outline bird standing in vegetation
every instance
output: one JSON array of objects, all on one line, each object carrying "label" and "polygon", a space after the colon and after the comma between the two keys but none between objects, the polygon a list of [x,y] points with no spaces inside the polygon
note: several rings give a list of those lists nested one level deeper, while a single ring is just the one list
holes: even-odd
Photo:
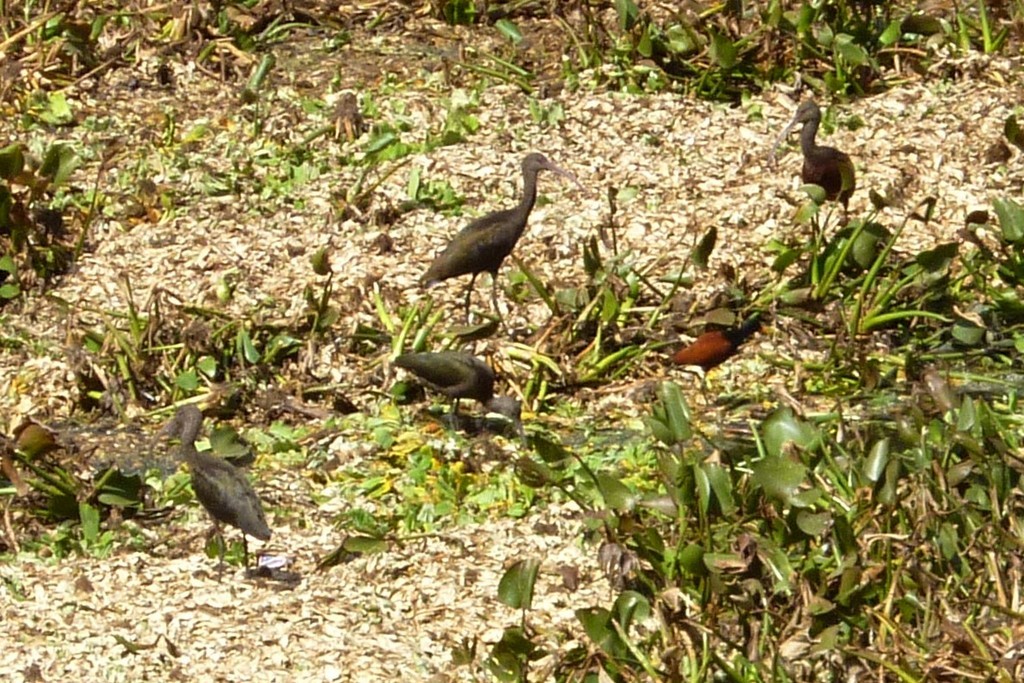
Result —
[{"label": "bird standing in vegetation", "polygon": [[495,373],[485,362],[467,353],[451,351],[410,353],[404,354],[395,359],[394,364],[413,373],[429,385],[453,400],[452,414],[457,418],[459,400],[464,398],[475,400],[483,404],[488,411],[503,415],[511,420],[522,435],[521,406],[519,401],[511,397],[494,395]]},{"label": "bird standing in vegetation", "polygon": [[[203,415],[196,406],[191,404],[180,407],[174,417],[162,430],[165,435],[180,438],[181,458],[189,465],[193,487],[196,497],[214,521],[216,532],[220,533],[220,522],[239,528],[243,533],[243,545],[245,564],[248,569],[248,554],[246,534],[264,541],[270,540],[271,534],[260,500],[245,475],[231,464],[210,454],[196,451],[195,441],[200,431]],[[223,565],[223,543],[219,559]]]},{"label": "bird standing in vegetation", "polygon": [[737,328],[709,331],[702,334],[692,343],[676,352],[673,356],[673,361],[679,365],[699,366],[705,373],[732,357],[746,340],[761,329],[760,315],[754,315]]},{"label": "bird standing in vegetation", "polygon": [[466,293],[465,304],[467,319],[469,314],[470,298],[477,274],[488,271],[492,278],[492,305],[498,314],[496,277],[505,258],[511,253],[526,227],[529,215],[535,203],[537,191],[537,175],[542,170],[547,170],[566,177],[583,189],[575,176],[554,164],[541,154],[532,152],[524,158],[521,165],[523,177],[523,196],[516,207],[491,213],[475,220],[459,232],[433,261],[421,281],[425,287],[430,287],[444,280],[466,274],[472,274]]},{"label": "bird standing in vegetation", "polygon": [[816,144],[816,136],[821,120],[821,112],[817,104],[812,100],[806,100],[800,104],[792,121],[783,129],[772,150],[770,160],[774,163],[776,150],[788,134],[798,125],[803,124],[800,136],[801,148],[804,159],[801,175],[802,181],[806,184],[813,184],[823,187],[827,200],[838,200],[846,211],[850,198],[856,187],[854,164],[847,154],[833,147]]}]

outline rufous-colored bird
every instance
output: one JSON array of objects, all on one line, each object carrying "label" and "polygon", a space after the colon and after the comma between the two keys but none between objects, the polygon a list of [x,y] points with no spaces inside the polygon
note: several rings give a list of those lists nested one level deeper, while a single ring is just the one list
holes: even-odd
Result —
[{"label": "rufous-colored bird", "polygon": [[691,344],[677,351],[672,357],[674,362],[681,365],[696,366],[701,368],[704,373],[726,361],[736,353],[741,345],[750,337],[762,328],[759,314],[748,318],[740,327],[721,330],[714,330],[706,332],[697,337]]}]

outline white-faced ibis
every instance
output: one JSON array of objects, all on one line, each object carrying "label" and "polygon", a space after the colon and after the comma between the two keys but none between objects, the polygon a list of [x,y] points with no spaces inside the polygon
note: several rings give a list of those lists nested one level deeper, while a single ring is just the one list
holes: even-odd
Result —
[{"label": "white-faced ibis", "polygon": [[467,274],[472,274],[466,293],[465,306],[468,317],[472,288],[478,273],[489,272],[492,278],[492,304],[497,314],[497,274],[503,262],[512,251],[526,227],[529,215],[535,203],[537,191],[537,177],[540,170],[548,170],[571,180],[582,189],[575,176],[554,164],[541,154],[533,152],[524,158],[521,165],[523,177],[523,196],[516,207],[491,213],[477,219],[461,230],[431,264],[421,281],[426,288],[447,279]]},{"label": "white-faced ibis", "polygon": [[682,365],[698,366],[706,372],[724,362],[734,355],[742,344],[761,328],[760,315],[754,315],[738,327],[729,329],[708,331],[702,334],[692,343],[676,352],[673,356],[673,362]]},{"label": "white-faced ibis", "polygon": [[484,361],[467,353],[451,351],[410,353],[404,354],[395,359],[394,364],[412,372],[429,385],[453,400],[453,416],[457,416],[459,399],[474,399],[483,404],[488,411],[503,415],[510,419],[522,433],[520,402],[512,397],[494,395],[495,376],[493,371]]},{"label": "white-faced ibis", "polygon": [[847,154],[833,147],[816,144],[816,136],[821,120],[821,112],[817,104],[812,100],[805,100],[799,106],[793,119],[784,129],[776,142],[771,154],[771,160],[774,161],[776,150],[787,135],[798,125],[802,125],[800,137],[802,154],[804,159],[801,175],[803,183],[819,185],[824,189],[828,200],[838,200],[846,211],[848,202],[856,186],[854,165]]},{"label": "white-faced ibis", "polygon": [[[163,430],[164,435],[179,437],[181,444],[181,457],[189,465],[193,487],[196,497],[212,518],[219,534],[221,522],[240,529],[243,533],[243,547],[246,568],[248,565],[248,555],[246,534],[265,541],[270,539],[271,535],[260,500],[245,475],[231,464],[206,452],[198,452],[195,447],[195,441],[200,431],[202,414],[196,406],[191,404],[180,407],[174,417]],[[223,564],[223,545],[220,560]]]}]

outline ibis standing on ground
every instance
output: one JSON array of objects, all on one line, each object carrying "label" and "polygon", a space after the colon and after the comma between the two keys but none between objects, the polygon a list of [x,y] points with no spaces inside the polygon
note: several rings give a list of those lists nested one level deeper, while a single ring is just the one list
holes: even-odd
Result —
[{"label": "ibis standing on ground", "polygon": [[523,196],[516,207],[491,213],[475,220],[459,232],[433,261],[420,282],[427,288],[447,279],[467,274],[473,275],[467,288],[465,303],[466,313],[468,319],[471,294],[477,275],[482,272],[489,272],[492,278],[492,303],[495,314],[498,314],[496,277],[501,265],[512,251],[526,228],[529,215],[535,203],[537,191],[537,178],[540,170],[548,170],[572,180],[579,188],[584,189],[572,174],[549,161],[543,154],[531,153],[524,158],[521,165],[523,180]]},{"label": "ibis standing on ground", "polygon": [[[193,487],[196,497],[212,518],[219,534],[221,522],[242,530],[245,564],[248,569],[248,554],[246,534],[267,542],[272,537],[260,500],[243,472],[224,460],[205,452],[198,452],[195,447],[195,441],[200,431],[202,420],[202,413],[194,404],[180,406],[174,417],[162,430],[165,435],[180,438],[181,458],[189,465]],[[219,561],[223,565],[223,544]]]},{"label": "ibis standing on ground", "polygon": [[816,136],[821,120],[821,112],[817,104],[812,100],[806,100],[800,104],[792,121],[783,129],[772,150],[770,160],[774,163],[776,150],[788,134],[798,125],[802,125],[800,136],[801,149],[804,158],[801,176],[802,181],[806,184],[814,184],[824,188],[827,200],[836,200],[841,203],[845,212],[849,200],[856,186],[854,165],[847,154],[833,147],[817,145]]}]

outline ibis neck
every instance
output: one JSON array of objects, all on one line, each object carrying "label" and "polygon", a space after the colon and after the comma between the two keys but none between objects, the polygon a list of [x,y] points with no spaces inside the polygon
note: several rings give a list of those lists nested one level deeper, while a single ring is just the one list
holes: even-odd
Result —
[{"label": "ibis neck", "polygon": [[195,452],[195,442],[200,432],[202,415],[186,415],[180,430],[180,442],[184,453]]},{"label": "ibis neck", "polygon": [[806,156],[817,147],[815,139],[820,123],[820,119],[813,119],[804,123],[800,134],[801,148],[802,152]]},{"label": "ibis neck", "polygon": [[517,228],[520,235],[525,229],[527,219],[535,204],[537,191],[537,184],[538,172],[533,170],[523,172],[523,196],[519,204],[516,208],[516,214],[521,220],[521,225]]}]

